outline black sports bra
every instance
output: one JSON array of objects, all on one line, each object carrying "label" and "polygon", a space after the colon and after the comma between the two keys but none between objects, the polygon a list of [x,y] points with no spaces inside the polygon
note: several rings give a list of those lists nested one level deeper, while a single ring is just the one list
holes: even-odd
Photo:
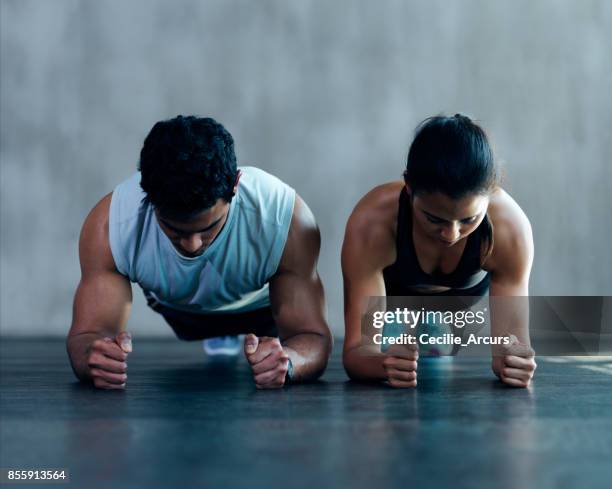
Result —
[{"label": "black sports bra", "polygon": [[455,293],[471,295],[472,289],[483,286],[484,281],[488,286],[489,273],[481,268],[481,243],[488,230],[487,215],[479,226],[468,236],[464,251],[458,264],[454,271],[449,274],[444,274],[436,271],[432,274],[427,274],[421,269],[416,254],[412,237],[412,211],[408,195],[404,187],[400,194],[399,205],[396,244],[396,251],[397,257],[395,263],[385,268],[383,273],[387,296],[405,296],[416,295],[414,287],[429,286],[441,286],[456,289]]}]

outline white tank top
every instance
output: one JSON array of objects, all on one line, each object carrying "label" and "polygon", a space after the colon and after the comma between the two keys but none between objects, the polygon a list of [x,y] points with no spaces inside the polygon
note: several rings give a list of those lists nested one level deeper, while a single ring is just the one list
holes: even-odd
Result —
[{"label": "white tank top", "polygon": [[242,312],[270,306],[268,282],[277,270],[285,245],[294,208],[295,191],[276,177],[254,167],[241,167],[242,174],[236,195],[232,199],[226,223],[219,234],[202,255],[192,258],[181,255],[161,229],[156,218],[151,204],[142,202],[145,194],[140,185],[140,171],[115,187],[111,200],[109,220],[109,238],[111,250],[117,270],[150,293],[161,303],[169,307],[196,313],[215,313]]}]

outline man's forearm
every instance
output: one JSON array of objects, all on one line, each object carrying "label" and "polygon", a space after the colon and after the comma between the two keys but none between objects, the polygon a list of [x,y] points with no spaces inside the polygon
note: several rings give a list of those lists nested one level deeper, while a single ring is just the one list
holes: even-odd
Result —
[{"label": "man's forearm", "polygon": [[82,381],[87,381],[91,380],[90,371],[88,363],[88,352],[93,340],[104,337],[101,333],[92,333],[82,333],[68,336],[66,342],[67,351],[73,371],[78,379]]},{"label": "man's forearm", "polygon": [[302,382],[314,380],[321,376],[327,365],[333,342],[331,335],[327,335],[314,333],[303,333],[292,336],[286,339],[281,342],[284,350],[288,354],[293,366],[292,382]]}]

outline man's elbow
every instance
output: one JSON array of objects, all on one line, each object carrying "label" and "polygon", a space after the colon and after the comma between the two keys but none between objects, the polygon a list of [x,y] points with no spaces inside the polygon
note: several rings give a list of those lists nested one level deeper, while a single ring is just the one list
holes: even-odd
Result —
[{"label": "man's elbow", "polygon": [[318,354],[315,355],[313,366],[314,367],[311,371],[310,375],[303,379],[305,381],[313,381],[318,379],[322,376],[326,369],[330,360],[333,348],[333,337],[328,328],[326,331],[314,333],[316,340],[316,349]]}]

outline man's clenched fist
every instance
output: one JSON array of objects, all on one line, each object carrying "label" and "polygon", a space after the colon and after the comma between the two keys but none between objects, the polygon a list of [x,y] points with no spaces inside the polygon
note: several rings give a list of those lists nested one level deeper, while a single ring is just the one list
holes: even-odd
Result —
[{"label": "man's clenched fist", "polygon": [[515,387],[528,387],[536,369],[537,365],[534,359],[535,353],[530,346],[520,343],[515,335],[509,335],[511,344],[502,346],[498,353],[493,359],[492,369],[502,382]]},{"label": "man's clenched fist", "polygon": [[390,386],[397,388],[403,388],[416,387],[417,383],[417,363],[419,354],[418,349],[415,345],[391,345],[385,353],[386,357],[383,361],[383,367],[387,376],[387,381]]},{"label": "man's clenched fist", "polygon": [[105,337],[94,340],[90,346],[87,356],[87,361],[90,375],[95,387],[106,389],[124,389],[127,381],[127,356],[132,350],[131,334],[127,332],[121,332],[113,338],[109,337]]},{"label": "man's clenched fist", "polygon": [[284,351],[279,339],[272,337],[258,337],[253,334],[249,334],[245,337],[244,346],[245,355],[251,367],[255,383],[258,389],[268,389],[279,388],[284,385],[289,363],[289,355]]}]

